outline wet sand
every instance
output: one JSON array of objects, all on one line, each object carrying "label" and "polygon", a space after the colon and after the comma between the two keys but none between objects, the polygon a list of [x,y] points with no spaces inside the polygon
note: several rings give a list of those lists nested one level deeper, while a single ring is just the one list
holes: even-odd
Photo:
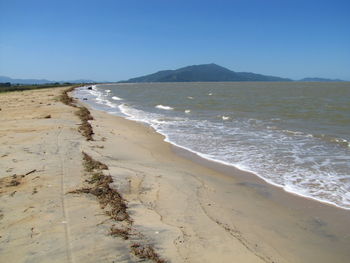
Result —
[{"label": "wet sand", "polygon": [[[37,170],[24,178],[28,183],[19,184],[25,191],[9,187],[1,187],[2,210],[0,249],[0,261],[13,262],[111,262],[138,262],[139,260],[130,255],[130,241],[109,237],[108,232],[111,222],[98,224],[106,220],[93,196],[85,195],[77,196],[65,195],[65,191],[79,187],[84,179],[84,173],[81,164],[81,151],[83,150],[109,167],[108,173],[114,178],[113,186],[121,193],[128,203],[128,211],[134,222],[133,226],[155,249],[162,257],[171,262],[348,262],[350,258],[350,212],[287,193],[248,173],[202,159],[195,155],[164,142],[164,138],[150,127],[91,109],[94,119],[91,123],[94,131],[94,141],[86,142],[77,131],[78,120],[72,108],[55,101],[43,109],[39,103],[53,91],[48,90],[25,93],[0,95],[1,104],[7,103],[0,115],[2,125],[0,129],[1,157],[1,179],[17,174],[24,174],[29,170]],[[52,114],[51,119],[35,118],[44,112]],[[27,107],[16,107],[21,99]],[[33,194],[35,186],[39,193]],[[35,100],[32,105],[27,104],[31,100]],[[30,94],[26,101],[24,94]]]}]

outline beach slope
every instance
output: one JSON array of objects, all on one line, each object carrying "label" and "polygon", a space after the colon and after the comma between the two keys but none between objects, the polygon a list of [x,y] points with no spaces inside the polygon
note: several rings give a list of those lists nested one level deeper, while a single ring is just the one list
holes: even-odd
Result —
[{"label": "beach slope", "polygon": [[[350,217],[347,211],[288,194],[267,184],[250,174],[204,161],[165,142],[163,137],[147,126],[102,112],[90,109],[93,120],[88,120],[93,130],[92,140],[86,140],[79,131],[81,121],[76,114],[78,108],[63,104],[58,100],[62,88],[0,94],[0,188],[1,209],[0,222],[0,262],[138,262],[146,258],[152,262],[349,262],[350,231],[347,227]],[[108,179],[108,186],[116,191],[109,196],[121,196],[127,207],[125,216],[121,219],[112,216],[108,209],[111,203],[101,201],[101,188],[88,186],[93,180],[96,186],[101,178]],[[85,154],[104,169],[90,175],[86,168],[86,158]],[[126,233],[119,231],[111,235],[111,229],[123,229]],[[146,257],[144,247],[148,251],[153,257]]]}]

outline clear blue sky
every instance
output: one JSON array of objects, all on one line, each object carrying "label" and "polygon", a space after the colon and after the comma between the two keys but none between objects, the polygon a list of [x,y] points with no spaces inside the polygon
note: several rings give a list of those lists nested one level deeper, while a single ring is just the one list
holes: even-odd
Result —
[{"label": "clear blue sky", "polygon": [[0,75],[16,78],[45,78],[53,80],[66,80],[82,78],[100,81],[112,81],[130,78],[164,69],[174,69],[183,66],[213,62],[236,71],[247,71],[296,79],[311,76],[346,79],[350,81],[350,0],[233,0],[229,1],[183,0],[109,0],[0,0]]}]

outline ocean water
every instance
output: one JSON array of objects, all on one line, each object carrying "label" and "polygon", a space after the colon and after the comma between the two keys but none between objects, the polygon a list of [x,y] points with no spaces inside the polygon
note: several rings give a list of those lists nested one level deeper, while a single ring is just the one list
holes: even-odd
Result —
[{"label": "ocean water", "polygon": [[167,141],[196,153],[204,158],[230,165],[254,173],[269,183],[282,187],[287,191],[339,206],[350,210],[350,83],[291,83],[247,82],[214,83],[158,83],[136,84],[111,84],[94,86],[92,90],[83,87],[76,90],[76,97],[87,98],[91,106],[130,119],[147,123],[165,136]]}]

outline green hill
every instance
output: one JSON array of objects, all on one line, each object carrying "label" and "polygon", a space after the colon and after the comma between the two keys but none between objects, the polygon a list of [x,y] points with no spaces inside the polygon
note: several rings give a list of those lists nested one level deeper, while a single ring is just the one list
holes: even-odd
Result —
[{"label": "green hill", "polygon": [[291,79],[283,78],[252,73],[246,72],[236,72],[220,66],[213,63],[211,64],[194,65],[181,68],[174,70],[166,70],[157,72],[152,74],[134,78],[132,78],[126,81],[120,81],[123,82],[127,82],[131,83],[136,82],[210,82],[223,81],[221,82],[230,81],[292,81]]}]

